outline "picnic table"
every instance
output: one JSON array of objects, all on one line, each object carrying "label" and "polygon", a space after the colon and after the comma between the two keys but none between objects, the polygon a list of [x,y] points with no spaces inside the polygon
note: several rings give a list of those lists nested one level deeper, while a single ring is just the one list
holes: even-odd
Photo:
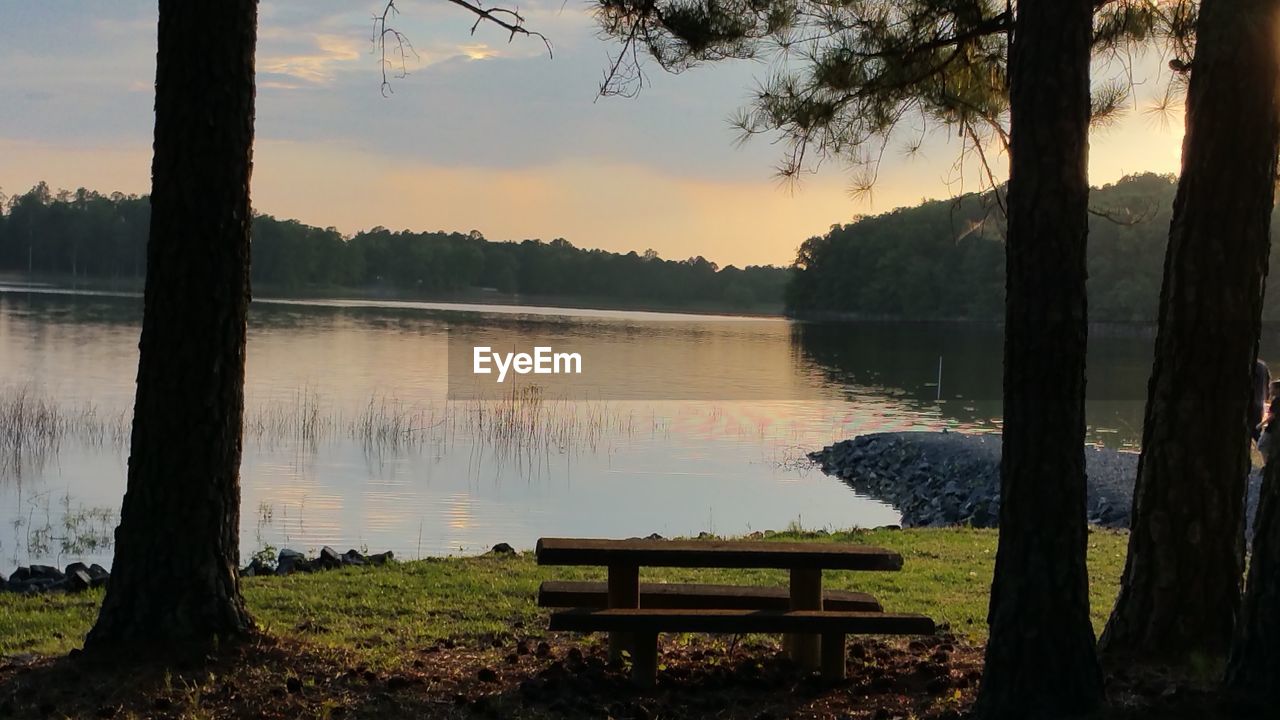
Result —
[{"label": "picnic table", "polygon": [[[536,555],[539,565],[607,567],[607,580],[604,584],[549,581],[540,588],[539,603],[544,606],[571,608],[551,615],[551,630],[610,631],[610,654],[618,658],[624,649],[631,649],[634,679],[647,685],[656,671],[657,632],[777,632],[789,634],[785,646],[798,663],[809,668],[821,667],[825,676],[844,676],[844,643],[846,633],[891,634],[932,634],[933,622],[924,616],[885,613],[877,600],[863,593],[822,590],[823,570],[896,571],[903,567],[902,556],[881,548],[841,543],[700,540],[543,538],[537,542]],[[770,568],[790,571],[787,589],[713,585],[639,583],[640,567],[723,568]]]}]

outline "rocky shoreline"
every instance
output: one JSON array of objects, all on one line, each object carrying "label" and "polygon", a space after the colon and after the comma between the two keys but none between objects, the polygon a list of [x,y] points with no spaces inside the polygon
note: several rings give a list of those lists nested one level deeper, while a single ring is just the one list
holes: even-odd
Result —
[{"label": "rocky shoreline", "polygon": [[[80,562],[73,562],[63,570],[50,566],[36,564],[18,567],[5,582],[0,575],[0,590],[23,594],[39,594],[49,592],[68,592],[73,593],[107,585],[111,572],[97,564],[87,566]],[[303,553],[287,548],[281,549],[274,559],[256,555],[240,573],[246,577],[269,575],[283,576],[299,572],[307,573],[335,569],[346,566],[384,565],[395,560],[391,551],[368,555],[364,555],[354,549],[341,554],[326,545],[315,558],[309,558]]]},{"label": "rocky shoreline", "polygon": [[[1000,501],[999,488],[1000,435],[943,432],[881,433],[862,435],[827,447],[809,455],[826,473],[840,478],[857,491],[889,503],[902,512],[902,524],[907,527],[931,527],[957,525],[994,528],[998,523]],[[1138,453],[1086,446],[1085,453],[1088,488],[1087,516],[1090,524],[1113,528],[1128,528],[1133,488],[1136,477]],[[1261,480],[1259,469],[1250,475],[1249,508],[1247,515],[1251,526]]]}]

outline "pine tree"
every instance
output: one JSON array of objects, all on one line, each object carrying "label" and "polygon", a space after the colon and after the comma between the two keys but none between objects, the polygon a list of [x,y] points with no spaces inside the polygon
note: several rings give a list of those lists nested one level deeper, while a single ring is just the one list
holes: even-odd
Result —
[{"label": "pine tree", "polygon": [[111,580],[97,621],[86,641],[86,649],[117,652],[119,648],[151,645],[163,650],[184,642],[199,646],[250,632],[253,624],[241,595],[238,578],[241,439],[246,326],[249,297],[250,196],[255,86],[256,0],[203,3],[161,0],[156,74],[155,133],[146,285],[139,369],[127,480]]}]

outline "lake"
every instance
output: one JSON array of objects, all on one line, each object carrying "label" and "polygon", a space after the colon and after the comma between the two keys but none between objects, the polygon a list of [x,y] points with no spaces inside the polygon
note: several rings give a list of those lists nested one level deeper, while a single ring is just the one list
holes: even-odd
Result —
[{"label": "lake", "polygon": [[[912,429],[999,432],[1002,337],[998,327],[960,324],[800,323],[782,319],[385,301],[257,301],[252,306],[248,342],[241,554],[269,547],[394,550],[399,558],[483,552],[499,541],[529,549],[541,535],[608,536],[738,534],[797,525],[810,529],[893,524],[900,518],[892,508],[812,468],[804,455],[834,441],[867,432]],[[124,490],[141,310],[140,298],[0,286],[0,557],[8,564],[110,561],[110,535]],[[1150,340],[1120,337],[1095,339],[1090,358],[1089,440],[1115,447],[1136,447],[1151,352]],[[582,374],[509,376],[502,386],[469,372],[474,347],[506,352],[540,345],[576,352],[582,359]]]}]

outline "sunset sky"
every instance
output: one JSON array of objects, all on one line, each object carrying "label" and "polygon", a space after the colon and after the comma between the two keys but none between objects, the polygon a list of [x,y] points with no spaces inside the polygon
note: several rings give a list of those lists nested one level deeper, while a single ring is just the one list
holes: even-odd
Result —
[{"label": "sunset sky", "polygon": [[[581,0],[520,2],[529,23],[554,43],[554,59],[539,41],[508,38],[497,28],[482,27],[470,36],[471,16],[441,0],[401,0],[400,25],[420,54],[384,99],[370,35],[376,0],[263,0],[260,11],[254,205],[260,211],[350,233],[377,225],[418,230],[480,230],[491,240],[564,237],[576,245],[626,251],[653,248],[666,257],[704,256],[721,264],[790,263],[799,242],[851,217],[977,188],[975,176],[960,178],[953,166],[959,145],[938,132],[911,158],[891,146],[870,199],[852,199],[849,172],[835,163],[788,189],[771,175],[783,149],[762,137],[738,147],[727,120],[771,69],[765,63],[737,62],[671,76],[650,65],[648,86],[636,99],[595,98],[613,44],[599,39],[589,6]],[[155,2],[24,2],[2,0],[0,18],[0,191],[20,194],[42,179],[57,187],[145,193],[149,188],[156,16]],[[1091,182],[1110,183],[1128,172],[1176,172],[1182,131],[1181,112],[1165,117],[1149,111],[1159,93],[1155,56],[1138,63],[1136,96],[1126,117],[1093,136]]]}]

